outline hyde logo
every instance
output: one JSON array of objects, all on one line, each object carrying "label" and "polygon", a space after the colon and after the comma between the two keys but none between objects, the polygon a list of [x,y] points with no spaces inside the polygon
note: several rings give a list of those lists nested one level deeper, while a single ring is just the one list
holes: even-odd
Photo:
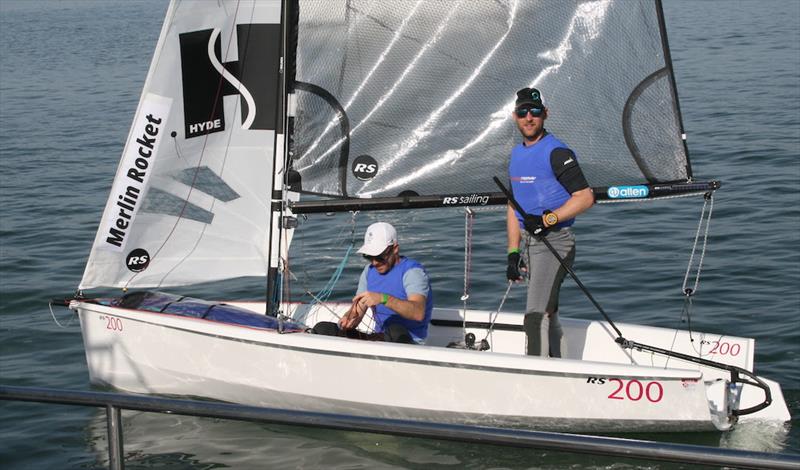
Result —
[{"label": "hyde logo", "polygon": [[275,24],[238,24],[235,29],[239,59],[223,62],[221,51],[221,29],[210,29],[179,34],[185,132],[186,139],[224,130],[226,125],[223,103],[224,96],[238,95],[240,102],[239,108],[243,128],[254,130],[276,130],[276,99],[278,84],[277,70],[280,64],[280,26]]}]

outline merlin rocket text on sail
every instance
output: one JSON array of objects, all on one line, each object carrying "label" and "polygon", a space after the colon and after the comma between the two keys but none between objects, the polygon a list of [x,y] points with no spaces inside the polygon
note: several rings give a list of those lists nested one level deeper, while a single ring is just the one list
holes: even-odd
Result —
[{"label": "merlin rocket text on sail", "polygon": [[147,122],[141,136],[134,141],[139,145],[137,156],[125,174],[133,182],[126,187],[124,194],[119,194],[116,204],[120,209],[113,226],[109,227],[109,235],[105,241],[120,248],[124,241],[126,234],[136,210],[136,206],[147,176],[147,170],[150,165],[150,158],[152,157],[160,128],[158,126],[162,123],[162,118],[156,118],[151,114],[146,115]]}]

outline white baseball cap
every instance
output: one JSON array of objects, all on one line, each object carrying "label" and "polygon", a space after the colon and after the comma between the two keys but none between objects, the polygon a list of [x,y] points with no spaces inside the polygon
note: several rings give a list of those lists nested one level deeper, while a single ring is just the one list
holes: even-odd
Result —
[{"label": "white baseball cap", "polygon": [[390,224],[383,222],[378,222],[369,226],[365,233],[363,246],[357,252],[371,256],[380,255],[388,247],[397,243],[397,236],[395,228]]}]

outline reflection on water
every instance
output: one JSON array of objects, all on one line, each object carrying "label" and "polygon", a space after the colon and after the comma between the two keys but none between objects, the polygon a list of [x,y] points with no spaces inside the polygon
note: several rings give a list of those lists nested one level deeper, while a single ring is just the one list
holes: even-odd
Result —
[{"label": "reflection on water", "polygon": [[633,439],[715,447],[760,452],[781,452],[787,449],[790,428],[790,423],[779,423],[772,421],[757,421],[753,420],[737,424],[731,431],[723,432],[683,433],[667,433],[655,434],[649,433],[605,434],[609,436]]},{"label": "reflection on water", "polygon": [[[418,438],[405,438],[378,434],[336,431],[133,411],[123,411],[124,456],[126,468],[210,469],[215,468],[354,468],[386,469],[397,468],[548,468],[638,468],[669,469],[686,468],[677,464],[644,462],[640,460],[600,457],[578,454],[449,442]],[[770,423],[744,423],[731,432],[624,436],[635,438],[758,451],[775,452],[783,450],[788,434],[787,427]],[[87,425],[88,441],[99,466],[108,466],[106,419],[105,411],[98,411]]]}]

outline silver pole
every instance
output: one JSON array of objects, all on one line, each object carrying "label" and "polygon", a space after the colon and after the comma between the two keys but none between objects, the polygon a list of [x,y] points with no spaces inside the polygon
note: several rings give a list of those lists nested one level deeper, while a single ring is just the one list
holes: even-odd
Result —
[{"label": "silver pole", "polygon": [[[681,444],[595,436],[436,423],[268,408],[213,402],[173,399],[112,393],[0,385],[0,399],[63,404],[116,408],[116,427],[119,439],[119,462],[121,466],[122,442],[119,409],[169,413],[299,426],[307,426],[356,432],[378,433],[409,437],[420,437],[480,444],[551,450],[556,451],[685,463],[695,465],[711,465],[755,469],[797,470],[800,466],[800,455],[789,453],[770,453]],[[115,439],[109,429],[109,442]]]},{"label": "silver pole", "polygon": [[124,470],[123,443],[121,413],[121,409],[107,402],[106,407],[107,429],[108,440],[109,468],[112,470]]}]

